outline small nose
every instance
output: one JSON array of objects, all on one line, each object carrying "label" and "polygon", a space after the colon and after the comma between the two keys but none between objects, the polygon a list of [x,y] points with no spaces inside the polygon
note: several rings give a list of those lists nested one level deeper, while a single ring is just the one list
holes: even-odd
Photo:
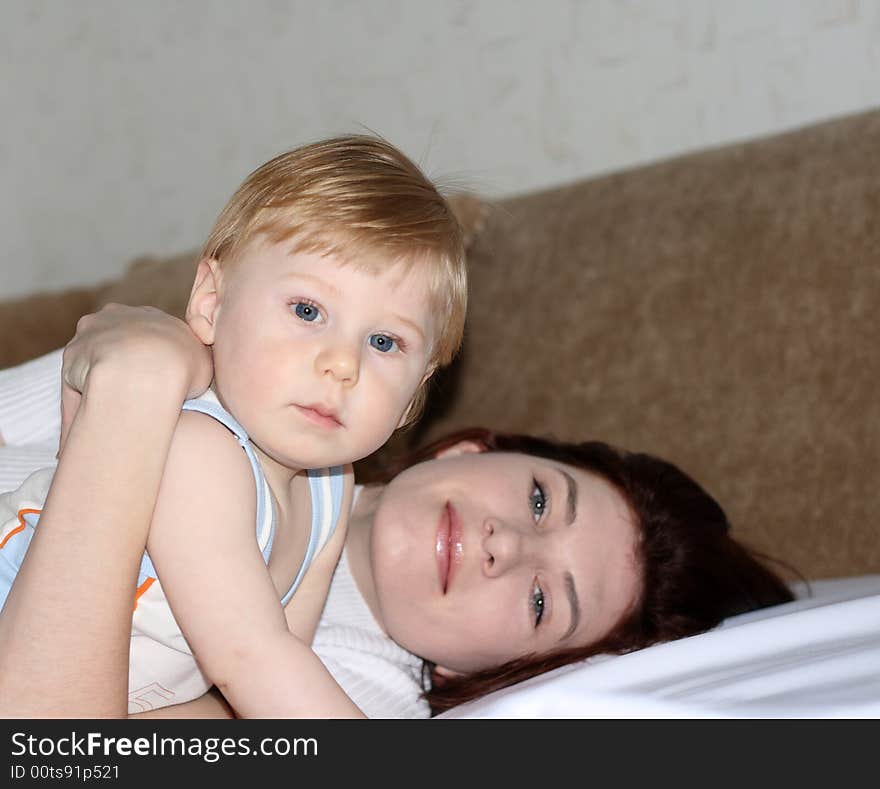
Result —
[{"label": "small nose", "polygon": [[360,357],[356,350],[348,344],[342,341],[326,345],[318,354],[315,361],[317,372],[323,376],[330,376],[338,382],[351,386],[357,383],[359,375],[359,367]]},{"label": "small nose", "polygon": [[526,536],[518,529],[495,518],[488,518],[483,525],[482,549],[484,553],[483,562],[483,568],[486,575],[490,577],[497,577],[517,566],[528,549]]}]

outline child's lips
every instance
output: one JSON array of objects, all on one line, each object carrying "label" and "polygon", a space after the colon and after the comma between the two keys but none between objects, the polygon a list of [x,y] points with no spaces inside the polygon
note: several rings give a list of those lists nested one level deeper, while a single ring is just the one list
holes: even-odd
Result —
[{"label": "child's lips", "polygon": [[333,429],[344,426],[338,416],[336,411],[332,408],[322,404],[313,404],[303,405],[295,404],[294,407],[309,420],[323,428]]}]

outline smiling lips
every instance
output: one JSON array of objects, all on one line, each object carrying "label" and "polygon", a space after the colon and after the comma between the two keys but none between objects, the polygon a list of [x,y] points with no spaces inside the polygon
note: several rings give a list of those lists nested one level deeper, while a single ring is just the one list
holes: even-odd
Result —
[{"label": "smiling lips", "polygon": [[315,424],[328,429],[332,429],[342,427],[342,423],[338,418],[334,410],[320,404],[312,404],[307,406],[295,405],[295,408],[308,419]]},{"label": "smiling lips", "polygon": [[435,552],[438,569],[438,573],[442,594],[446,593],[462,558],[462,538],[461,523],[455,510],[448,501],[441,513],[435,540]]}]

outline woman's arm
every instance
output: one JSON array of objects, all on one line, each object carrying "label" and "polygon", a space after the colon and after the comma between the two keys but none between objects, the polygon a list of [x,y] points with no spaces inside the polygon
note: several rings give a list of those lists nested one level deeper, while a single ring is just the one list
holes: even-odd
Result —
[{"label": "woman's arm", "polygon": [[127,704],[128,653],[134,585],[172,435],[185,397],[203,389],[210,379],[210,360],[181,321],[139,308],[105,310],[78,327],[78,334],[65,353],[65,381],[69,392],[64,447],[53,484],[31,546],[0,617],[0,717],[83,717],[126,716]]},{"label": "woman's arm", "polygon": [[137,382],[137,392],[131,382],[103,378],[101,369],[95,368],[75,418],[35,535],[0,618],[0,713],[6,717],[34,716],[113,717],[127,713],[128,644],[135,582],[168,445],[185,391],[185,384]]}]

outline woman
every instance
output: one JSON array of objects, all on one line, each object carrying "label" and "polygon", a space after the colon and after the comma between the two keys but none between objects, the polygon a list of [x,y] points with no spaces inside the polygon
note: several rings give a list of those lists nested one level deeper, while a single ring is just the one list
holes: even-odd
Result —
[{"label": "woman", "polygon": [[[377,484],[361,488],[353,509],[344,550],[313,646],[332,673],[303,689],[303,715],[340,715],[347,709],[325,703],[342,688],[367,715],[424,715],[442,710],[555,667],[601,652],[623,652],[706,630],[731,615],[792,599],[787,587],[730,537],[726,517],[715,501],[677,468],[650,456],[624,453],[597,442],[574,445],[478,430],[458,434],[432,446]],[[169,438],[183,398],[203,390],[210,377],[210,363],[184,325],[154,311],[116,308],[82,321],[65,355],[61,459],[53,491],[27,559],[0,618],[0,697],[5,715],[122,715],[125,709],[131,586],[144,545]],[[162,714],[224,714],[222,700],[210,695]],[[330,577],[313,576],[308,593],[324,593]],[[419,669],[424,668],[426,694],[420,698]],[[157,700],[145,695],[145,709]]]}]

